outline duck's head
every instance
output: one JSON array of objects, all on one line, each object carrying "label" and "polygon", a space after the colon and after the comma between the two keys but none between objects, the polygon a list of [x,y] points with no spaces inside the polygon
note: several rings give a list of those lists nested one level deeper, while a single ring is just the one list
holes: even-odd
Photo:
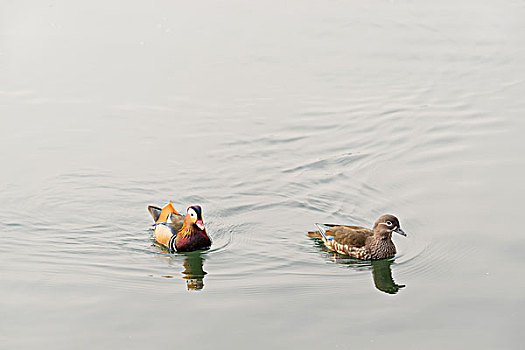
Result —
[{"label": "duck's head", "polygon": [[202,217],[202,210],[200,206],[196,205],[188,207],[187,212],[187,217],[190,222],[204,232],[205,228]]},{"label": "duck's head", "polygon": [[399,221],[394,215],[387,214],[380,217],[375,223],[374,228],[374,232],[375,232],[381,235],[391,235],[392,232],[395,232],[406,237],[406,233],[401,229]]}]

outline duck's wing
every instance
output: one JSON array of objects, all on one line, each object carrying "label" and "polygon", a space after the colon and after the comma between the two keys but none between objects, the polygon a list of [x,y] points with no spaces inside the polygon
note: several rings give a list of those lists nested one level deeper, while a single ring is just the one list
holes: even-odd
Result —
[{"label": "duck's wing", "polygon": [[365,228],[356,226],[352,226],[336,224],[326,224],[317,223],[313,224],[318,228],[318,231],[309,231],[307,235],[311,238],[323,239],[332,239],[335,235],[335,233],[339,231],[341,227],[346,227],[356,229],[367,229]]},{"label": "duck's wing", "polygon": [[159,243],[164,245],[171,249],[170,241],[181,229],[183,225],[184,217],[180,215],[174,214],[169,214],[165,222],[162,221],[154,224],[155,240]]},{"label": "duck's wing", "polygon": [[366,238],[373,235],[373,230],[364,227],[347,225],[329,224],[323,224],[315,223],[319,231],[308,231],[308,237],[326,240],[334,240],[341,244],[359,248],[364,246],[366,242]]},{"label": "duck's wing", "polygon": [[333,236],[335,241],[340,244],[358,248],[365,246],[366,240],[369,237],[373,235],[373,231],[368,228],[358,226],[340,225],[338,226],[334,226],[327,229],[327,235]]},{"label": "duck's wing", "polygon": [[155,233],[155,240],[159,243],[169,248],[170,248],[169,243],[171,239],[174,234],[172,230],[168,225],[163,224],[159,224],[155,226],[154,235]]}]

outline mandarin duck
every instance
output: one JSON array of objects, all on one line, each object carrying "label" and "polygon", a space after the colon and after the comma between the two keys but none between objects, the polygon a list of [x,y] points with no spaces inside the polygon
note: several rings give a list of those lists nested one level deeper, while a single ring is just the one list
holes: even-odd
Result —
[{"label": "mandarin duck", "polygon": [[406,233],[401,229],[399,221],[395,216],[388,214],[382,216],[375,222],[373,230],[368,228],[356,226],[325,224],[314,224],[318,227],[319,231],[312,231],[308,232],[308,237],[321,239],[327,248],[338,253],[346,255],[363,260],[377,260],[391,257],[396,254],[396,248],[391,239],[393,231],[406,237]]},{"label": "mandarin duck", "polygon": [[148,210],[155,222],[153,225],[154,229],[155,240],[162,245],[170,249],[171,251],[184,252],[207,249],[211,246],[211,239],[207,234],[206,229],[203,223],[201,207],[196,205],[188,207],[185,216],[181,215],[174,207],[171,200],[163,209],[155,206],[148,206]]}]

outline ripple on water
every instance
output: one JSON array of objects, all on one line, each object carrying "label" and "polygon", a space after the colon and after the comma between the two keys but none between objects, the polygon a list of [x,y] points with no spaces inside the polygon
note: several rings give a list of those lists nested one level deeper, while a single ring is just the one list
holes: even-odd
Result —
[{"label": "ripple on water", "polygon": [[[468,147],[465,129],[473,136],[482,135],[499,126],[497,119],[473,110],[468,102],[446,104],[430,100],[423,109],[418,98],[432,93],[432,87],[412,91],[393,103],[379,94],[371,95],[362,100],[326,98],[307,98],[295,117],[282,123],[283,129],[268,128],[260,134],[236,135],[212,151],[213,177],[208,173],[196,170],[194,164],[148,179],[119,178],[106,171],[88,170],[65,174],[46,180],[31,192],[18,188],[13,194],[16,205],[11,211],[17,214],[19,221],[3,221],[2,226],[8,230],[38,231],[39,235],[30,237],[30,243],[42,246],[41,257],[51,257],[51,251],[60,254],[64,262],[78,268],[82,262],[96,270],[116,275],[175,276],[166,271],[174,267],[183,268],[187,256],[167,253],[152,245],[151,234],[145,226],[150,219],[146,211],[147,204],[166,201],[172,197],[180,203],[199,202],[205,207],[207,226],[213,241],[213,247],[202,255],[202,261],[215,266],[213,274],[224,278],[241,279],[260,274],[304,275],[355,278],[364,278],[373,267],[372,263],[356,261],[324,251],[306,237],[306,232],[315,221],[371,226],[378,216],[422,199],[426,192],[414,184],[420,172],[405,173],[398,171],[397,163],[400,158],[406,168],[433,169],[432,165]],[[446,260],[455,247],[431,242],[428,232],[409,232],[406,239],[394,239],[399,251],[392,269],[406,275],[432,273],[436,261]],[[114,262],[114,271],[110,272],[111,264],[96,265],[89,262],[88,255],[105,260],[105,253],[134,260],[152,256],[169,263],[152,266],[142,259],[143,268],[126,268],[126,263]],[[25,223],[23,209],[29,206],[40,208],[31,212],[31,222]],[[189,187],[179,191],[173,183],[188,182]],[[191,258],[186,265],[193,266],[199,260]],[[461,162],[456,156],[451,162]]]}]

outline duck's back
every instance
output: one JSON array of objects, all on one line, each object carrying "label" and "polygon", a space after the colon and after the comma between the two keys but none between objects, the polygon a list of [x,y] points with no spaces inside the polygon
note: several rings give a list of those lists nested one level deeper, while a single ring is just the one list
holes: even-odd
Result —
[{"label": "duck's back", "polygon": [[367,238],[373,236],[373,231],[368,228],[356,226],[342,225],[338,225],[330,228],[326,230],[326,234],[334,237],[335,241],[343,245],[345,245],[359,248],[365,246]]}]

